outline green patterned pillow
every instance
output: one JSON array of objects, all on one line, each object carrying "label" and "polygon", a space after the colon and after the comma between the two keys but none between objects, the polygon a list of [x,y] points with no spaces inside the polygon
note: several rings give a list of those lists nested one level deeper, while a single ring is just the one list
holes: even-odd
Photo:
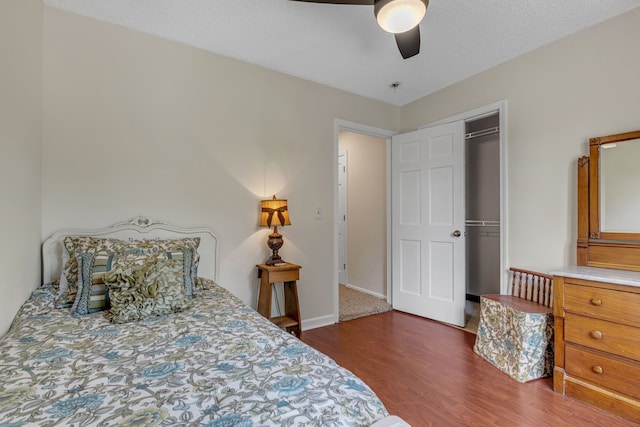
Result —
[{"label": "green patterned pillow", "polygon": [[124,323],[181,311],[189,307],[190,303],[186,295],[184,283],[184,264],[181,260],[173,259],[157,259],[146,257],[142,264],[134,262],[127,265],[121,265],[104,276],[108,287],[111,307],[108,316],[113,323]]},{"label": "green patterned pillow", "polygon": [[[122,270],[134,265],[143,266],[147,260],[148,256],[142,252],[132,252],[116,254],[95,254],[91,252],[80,253],[77,258],[78,272],[77,292],[70,313],[75,316],[84,315],[110,308],[108,287],[105,283],[105,275],[116,270]],[[182,281],[184,285],[186,297],[191,300],[195,288],[191,270],[193,258],[193,251],[190,247],[180,251],[166,252],[166,259],[172,259],[181,263],[183,276]],[[163,258],[151,256],[151,259],[161,259]]]},{"label": "green patterned pillow", "polygon": [[185,288],[185,292],[188,299],[193,298],[195,278],[193,276],[193,266],[194,250],[188,246],[179,250],[148,255],[145,251],[128,251],[124,253],[119,253],[114,256],[112,263],[112,270],[124,271],[133,266],[142,266],[146,263],[152,263],[156,260],[177,260],[183,268],[183,277],[182,282]]},{"label": "green patterned pillow", "polygon": [[77,255],[87,252],[91,252],[97,255],[107,255],[115,253],[124,253],[140,255],[153,255],[159,258],[166,258],[168,252],[172,252],[187,248],[192,248],[191,282],[195,282],[199,260],[197,251],[200,241],[200,237],[162,240],[158,239],[146,240],[123,240],[111,238],[102,238],[90,236],[68,236],[64,239],[63,262],[63,268],[60,280],[59,289],[55,305],[59,307],[67,307],[73,304],[76,298],[78,278],[78,270]]}]

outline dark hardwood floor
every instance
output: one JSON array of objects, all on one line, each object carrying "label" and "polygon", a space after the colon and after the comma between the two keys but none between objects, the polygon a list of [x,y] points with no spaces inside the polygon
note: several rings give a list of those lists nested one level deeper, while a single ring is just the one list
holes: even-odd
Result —
[{"label": "dark hardwood floor", "polygon": [[303,341],[329,356],[364,380],[378,395],[390,413],[401,417],[414,427],[433,426],[630,426],[634,424],[553,392],[551,378],[540,379],[521,385],[475,354],[472,348],[475,341],[475,334],[437,322],[400,312],[393,311],[306,331],[302,335]]}]

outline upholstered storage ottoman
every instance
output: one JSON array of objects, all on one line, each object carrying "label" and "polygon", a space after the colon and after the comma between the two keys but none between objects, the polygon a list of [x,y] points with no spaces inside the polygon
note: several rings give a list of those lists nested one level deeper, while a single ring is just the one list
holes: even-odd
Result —
[{"label": "upholstered storage ottoman", "polygon": [[481,311],[474,352],[499,369],[517,381],[524,382],[551,375],[553,371],[553,316],[550,308],[537,304],[532,306],[530,301],[522,300],[516,297],[504,295],[481,296]]}]

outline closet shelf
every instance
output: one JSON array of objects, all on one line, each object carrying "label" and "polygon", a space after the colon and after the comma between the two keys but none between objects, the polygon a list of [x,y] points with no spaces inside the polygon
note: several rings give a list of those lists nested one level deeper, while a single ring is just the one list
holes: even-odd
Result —
[{"label": "closet shelf", "polygon": [[465,222],[467,226],[488,226],[499,227],[500,225],[500,221],[492,220],[466,220]]}]

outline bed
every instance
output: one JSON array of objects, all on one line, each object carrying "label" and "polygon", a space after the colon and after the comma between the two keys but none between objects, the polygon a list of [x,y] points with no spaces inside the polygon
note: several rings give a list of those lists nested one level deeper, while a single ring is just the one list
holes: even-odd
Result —
[{"label": "bed", "polygon": [[[19,310],[9,331],[0,340],[0,426],[107,425],[308,426],[409,426],[398,417],[390,416],[380,400],[364,382],[330,359],[274,325],[215,282],[218,276],[218,239],[206,228],[184,229],[141,218],[100,230],[61,230],[43,243],[43,286],[37,289]],[[109,310],[88,311],[76,303],[71,307],[60,305],[60,277],[71,257],[65,255],[68,236],[129,241],[166,241],[185,238],[199,240],[197,273],[188,305],[177,311],[119,323],[106,314]],[[92,291],[98,287],[90,280],[82,281],[87,259],[91,259],[96,270],[100,254],[76,254],[79,281],[75,301],[86,292],[88,282]],[[162,261],[163,265],[182,265],[179,275],[184,279],[195,272],[187,268],[187,250],[178,257]],[[114,273],[104,273],[106,278],[121,277]],[[109,281],[107,296],[115,289]]]}]

